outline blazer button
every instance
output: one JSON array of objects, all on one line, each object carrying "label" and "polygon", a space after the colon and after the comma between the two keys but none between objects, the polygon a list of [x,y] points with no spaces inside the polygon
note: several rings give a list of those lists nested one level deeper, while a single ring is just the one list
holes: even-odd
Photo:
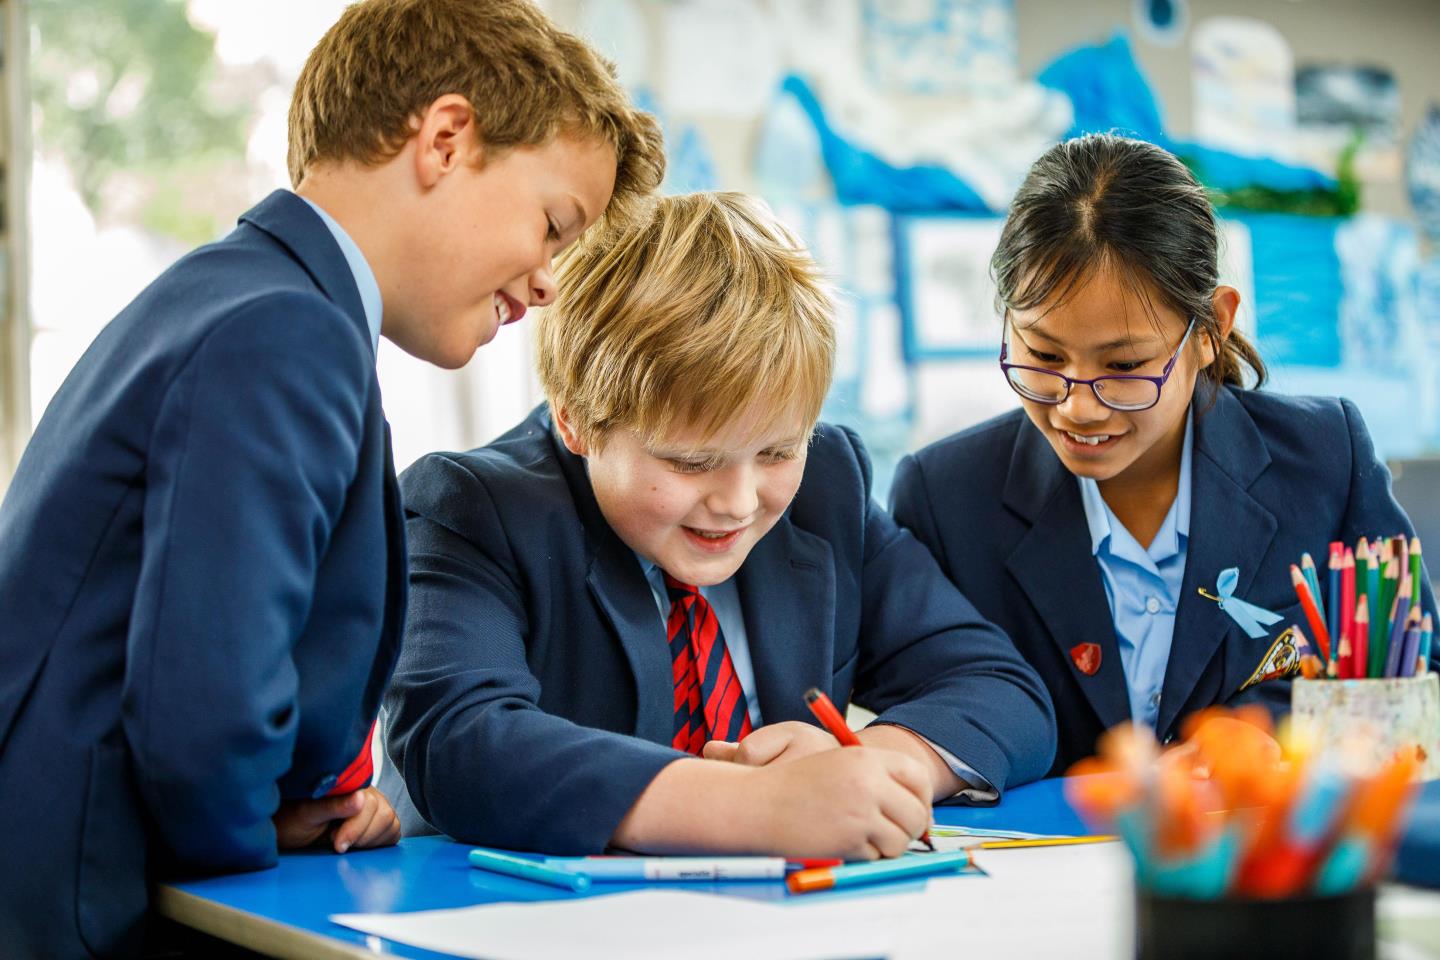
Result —
[{"label": "blazer button", "polygon": [[338,776],[335,774],[327,774],[316,781],[316,783],[312,791],[312,798],[318,799],[328,795],[338,782]]}]

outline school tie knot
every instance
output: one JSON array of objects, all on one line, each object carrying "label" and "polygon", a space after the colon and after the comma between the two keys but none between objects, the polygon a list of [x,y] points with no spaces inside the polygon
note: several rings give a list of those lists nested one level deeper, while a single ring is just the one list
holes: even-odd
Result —
[{"label": "school tie knot", "polygon": [[699,755],[709,739],[737,741],[751,732],[748,705],[714,610],[696,585],[684,583],[666,573],[664,579],[671,605],[667,619],[667,637],[672,657],[674,720],[672,743],[673,748]]},{"label": "school tie knot", "polygon": [[683,583],[665,572],[664,579],[668,596],[672,604],[686,600],[701,597],[697,585]]}]

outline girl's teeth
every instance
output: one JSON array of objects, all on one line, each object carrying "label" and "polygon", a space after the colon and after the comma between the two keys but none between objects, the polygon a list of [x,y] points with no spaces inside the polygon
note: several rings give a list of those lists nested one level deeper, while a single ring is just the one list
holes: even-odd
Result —
[{"label": "girl's teeth", "polygon": [[497,316],[502,325],[509,321],[510,317],[510,310],[505,299],[498,294],[495,294],[495,301]]},{"label": "girl's teeth", "polygon": [[1093,446],[1097,445],[1110,439],[1109,435],[1084,436],[1067,432],[1068,436],[1077,442]]}]

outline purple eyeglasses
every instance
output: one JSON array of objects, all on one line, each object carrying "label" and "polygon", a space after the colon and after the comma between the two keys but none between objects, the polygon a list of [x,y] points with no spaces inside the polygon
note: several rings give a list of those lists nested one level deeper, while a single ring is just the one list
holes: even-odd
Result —
[{"label": "purple eyeglasses", "polygon": [[1100,403],[1116,411],[1131,412],[1149,409],[1158,403],[1161,389],[1171,374],[1180,354],[1196,324],[1193,317],[1179,344],[1159,376],[1125,375],[1108,375],[1087,380],[1070,378],[1055,371],[1007,362],[1009,324],[1007,320],[1007,335],[1003,337],[999,361],[1008,383],[1015,392],[1024,398],[1043,404],[1057,405],[1065,401],[1074,385],[1089,385]]}]

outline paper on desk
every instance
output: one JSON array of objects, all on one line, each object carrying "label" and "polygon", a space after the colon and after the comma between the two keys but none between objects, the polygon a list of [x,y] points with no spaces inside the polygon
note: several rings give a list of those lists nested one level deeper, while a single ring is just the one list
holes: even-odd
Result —
[{"label": "paper on desk", "polygon": [[692,892],[648,890],[577,899],[530,903],[503,903],[466,908],[390,914],[336,914],[329,919],[344,926],[433,951],[486,960],[570,960],[574,957],[668,960],[681,954],[689,960],[793,960],[882,956],[890,954],[895,924],[870,922],[866,915],[853,917],[842,911],[807,911],[736,898]]},{"label": "paper on desk", "polygon": [[1123,844],[1102,844],[976,851],[977,864],[991,876],[989,881],[977,882],[967,878],[933,878],[914,909],[922,911],[928,922],[906,924],[899,930],[888,960],[951,960],[961,954],[998,958],[1019,957],[1064,957],[1068,960],[1120,960],[1133,957],[1133,865]]},{"label": "paper on desk", "polygon": [[803,905],[797,897],[789,909],[823,925],[856,921],[878,928],[888,927],[893,939],[886,960],[951,960],[964,956],[1000,958],[1063,957],[1067,960],[1127,960],[1133,956],[1132,864],[1122,844],[1096,844],[1059,847],[976,851],[976,858],[992,879],[969,875],[930,878],[922,893],[858,896],[843,900],[817,896],[816,906]]}]

